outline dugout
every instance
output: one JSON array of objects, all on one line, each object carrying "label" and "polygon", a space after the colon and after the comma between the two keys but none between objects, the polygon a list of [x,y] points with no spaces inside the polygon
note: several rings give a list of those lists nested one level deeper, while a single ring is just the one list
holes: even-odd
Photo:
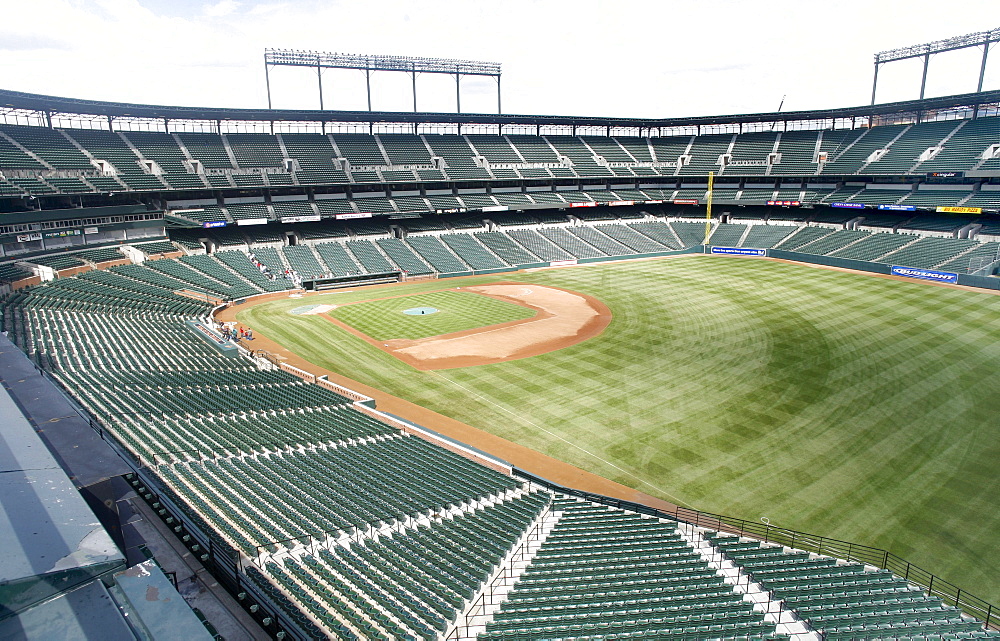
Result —
[{"label": "dugout", "polygon": [[320,291],[347,287],[380,284],[399,282],[405,280],[401,272],[372,273],[368,274],[306,279],[302,280],[302,287],[308,291]]}]

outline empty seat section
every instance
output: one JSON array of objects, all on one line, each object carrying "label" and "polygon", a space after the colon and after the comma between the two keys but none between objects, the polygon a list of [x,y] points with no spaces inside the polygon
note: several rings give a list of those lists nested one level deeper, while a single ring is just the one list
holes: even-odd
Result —
[{"label": "empty seat section", "polygon": [[747,225],[726,223],[720,223],[713,231],[709,241],[710,245],[734,247],[738,245],[740,240],[747,229]]},{"label": "empty seat section", "polygon": [[363,274],[366,270],[357,263],[347,251],[342,243],[338,242],[328,242],[315,244],[315,249],[324,262],[328,267],[332,275],[336,277],[350,276]]},{"label": "empty seat section", "polygon": [[391,273],[398,270],[382,255],[370,240],[353,240],[346,243],[347,247],[357,260],[365,269],[369,273]]},{"label": "empty seat section", "polygon": [[400,269],[403,272],[412,275],[422,275],[434,273],[434,269],[430,266],[416,254],[401,240],[396,238],[385,238],[374,241],[385,253]]},{"label": "empty seat section", "polygon": [[454,273],[467,271],[471,268],[461,261],[447,249],[440,239],[434,236],[420,236],[410,235],[403,241],[416,253],[439,273]]},{"label": "empty seat section", "polygon": [[439,238],[446,244],[465,262],[476,270],[498,269],[510,266],[494,255],[485,247],[477,241],[475,235],[465,234],[442,234]]},{"label": "empty seat section", "polygon": [[540,234],[535,229],[514,229],[508,231],[509,236],[524,247],[530,252],[545,261],[553,261],[570,260],[575,257]]},{"label": "empty seat section", "polygon": [[546,228],[538,228],[538,233],[576,258],[587,258],[605,256],[604,252],[596,248],[570,232],[565,228],[550,227]]},{"label": "empty seat section", "polygon": [[475,237],[504,261],[511,265],[522,265],[539,262],[540,258],[526,250],[503,232],[477,232]]},{"label": "empty seat section", "polygon": [[297,160],[299,169],[294,173],[300,184],[331,184],[348,182],[346,173],[334,163],[338,155],[332,145],[329,137],[321,134],[280,134],[290,159]]},{"label": "empty seat section", "polygon": [[320,278],[326,276],[327,270],[319,261],[313,252],[311,247],[307,245],[283,246],[281,250],[287,262],[293,270],[297,272],[300,277],[308,279],[311,278]]},{"label": "empty seat section", "polygon": [[777,225],[756,224],[751,226],[740,245],[742,247],[766,249],[774,247],[779,242],[797,229],[793,226]]}]

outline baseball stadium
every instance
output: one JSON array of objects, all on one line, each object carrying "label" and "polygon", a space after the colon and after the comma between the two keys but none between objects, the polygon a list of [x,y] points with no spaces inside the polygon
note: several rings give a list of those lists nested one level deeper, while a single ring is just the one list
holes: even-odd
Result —
[{"label": "baseball stadium", "polygon": [[[1000,474],[1000,90],[946,96],[883,102],[855,107],[656,119],[501,114],[499,64],[268,49],[264,65],[412,73],[435,73],[496,78],[496,114],[191,107],[121,103],[0,90],[0,381],[4,555],[0,565],[0,637],[11,639],[748,639],[1000,639]],[[923,58],[957,48],[982,47],[982,67],[1000,29],[878,54],[875,66]]]}]

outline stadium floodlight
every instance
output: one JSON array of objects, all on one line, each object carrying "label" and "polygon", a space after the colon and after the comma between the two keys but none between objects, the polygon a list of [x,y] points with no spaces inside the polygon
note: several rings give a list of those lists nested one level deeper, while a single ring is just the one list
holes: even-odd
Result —
[{"label": "stadium floodlight", "polygon": [[454,75],[456,79],[456,98],[457,112],[461,114],[460,95],[460,76],[490,76],[497,80],[497,94],[498,114],[501,113],[500,85],[501,67],[500,63],[456,59],[382,55],[352,54],[280,49],[265,49],[264,59],[269,109],[272,108],[268,68],[272,66],[295,66],[316,68],[319,88],[320,109],[323,110],[322,69],[347,69],[365,71],[368,109],[372,110],[371,102],[370,75],[372,71],[402,72],[412,74],[413,112],[417,112],[416,95],[416,74],[421,73],[432,73]]},{"label": "stadium floodlight", "polygon": [[875,105],[875,99],[879,66],[891,62],[907,59],[922,57],[924,61],[919,99],[924,98],[930,56],[934,54],[980,46],[984,47],[978,83],[977,92],[981,92],[984,80],[988,53],[991,44],[1000,42],[1000,28],[988,31],[977,32],[936,41],[879,52],[874,55],[875,72],[873,84],[871,104]]}]

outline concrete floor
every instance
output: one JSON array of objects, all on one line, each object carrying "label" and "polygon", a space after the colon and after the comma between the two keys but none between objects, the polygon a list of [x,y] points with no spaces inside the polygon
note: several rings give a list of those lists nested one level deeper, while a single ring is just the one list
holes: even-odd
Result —
[{"label": "concrete floor", "polygon": [[261,629],[257,623],[214,578],[191,552],[180,542],[146,502],[133,493],[123,499],[128,505],[120,507],[133,513],[123,526],[132,528],[166,572],[176,572],[178,591],[192,608],[198,608],[224,638],[228,641],[268,641],[271,637]]}]

